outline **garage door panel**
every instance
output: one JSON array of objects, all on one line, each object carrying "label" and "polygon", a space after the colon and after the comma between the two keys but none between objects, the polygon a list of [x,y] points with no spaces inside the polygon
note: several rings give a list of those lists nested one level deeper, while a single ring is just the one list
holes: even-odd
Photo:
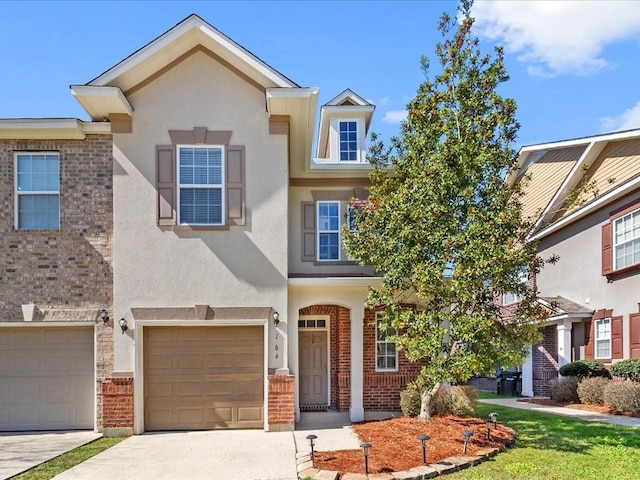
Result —
[{"label": "garage door panel", "polygon": [[0,431],[20,430],[91,429],[94,425],[94,403],[95,391],[93,341],[93,326],[81,327],[14,327],[0,328],[0,334],[3,343],[0,363],[4,368],[0,369]]},{"label": "garage door panel", "polygon": [[[263,342],[262,327],[144,327],[145,430],[173,430],[229,428],[262,428],[264,399]],[[163,368],[159,368],[155,363],[161,356]],[[247,410],[241,414],[240,409]]]}]

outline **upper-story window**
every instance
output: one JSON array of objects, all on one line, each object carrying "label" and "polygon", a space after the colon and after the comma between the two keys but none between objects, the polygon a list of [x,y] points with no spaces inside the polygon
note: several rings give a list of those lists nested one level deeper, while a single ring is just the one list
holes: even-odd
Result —
[{"label": "upper-story window", "polygon": [[178,223],[192,225],[224,225],[225,221],[224,188],[224,180],[225,176],[224,167],[225,152],[223,146],[177,146],[178,175]]},{"label": "upper-story window", "polygon": [[339,158],[341,162],[346,161],[354,162],[358,160],[358,136],[357,121],[339,121]]},{"label": "upper-story window", "polygon": [[624,268],[640,262],[640,210],[636,210],[615,220],[614,225],[613,239],[614,243],[614,270]]},{"label": "upper-story window", "polygon": [[[505,292],[503,295],[503,305],[507,305],[516,303],[522,301],[524,297],[520,294],[512,292]],[[518,273],[518,282],[525,285],[528,281],[528,273],[525,268]]]},{"label": "upper-story window", "polygon": [[56,230],[60,228],[60,197],[59,154],[50,152],[34,153],[15,153],[15,229],[20,230]]},{"label": "upper-story window", "polygon": [[393,339],[397,332],[393,326],[387,325],[384,319],[384,314],[381,312],[376,312],[376,371],[398,371],[398,354],[395,341]]},{"label": "upper-story window", "polygon": [[336,201],[319,201],[317,204],[317,223],[318,227],[317,232],[318,238],[317,242],[318,248],[318,260],[323,261],[336,261],[340,260],[341,241],[340,240],[340,202]]},{"label": "upper-story window", "polygon": [[608,318],[595,320],[594,326],[595,336],[595,359],[607,359],[611,358],[611,318]]}]

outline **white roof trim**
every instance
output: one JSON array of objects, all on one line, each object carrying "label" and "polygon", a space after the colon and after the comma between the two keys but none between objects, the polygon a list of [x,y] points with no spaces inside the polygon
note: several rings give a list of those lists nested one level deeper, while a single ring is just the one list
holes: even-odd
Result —
[{"label": "white roof trim", "polygon": [[70,85],[71,93],[75,98],[93,119],[100,119],[108,117],[110,113],[122,113],[131,116],[133,112],[133,108],[119,87],[107,86]]},{"label": "white roof trim", "polygon": [[319,90],[318,87],[296,88],[291,88],[271,87],[266,89],[266,95],[267,99],[274,98],[309,98],[315,95],[317,95]]},{"label": "white roof trim", "polygon": [[86,122],[73,118],[60,118],[58,119],[0,119],[0,139],[84,139],[87,134],[111,134],[111,126],[110,122]]},{"label": "white roof trim", "polygon": [[[357,105],[353,106],[374,106],[365,100],[350,89],[345,89],[345,90],[332,99],[326,103],[323,107],[330,106],[339,106],[343,107],[346,105],[341,105],[341,103],[348,99],[354,101]],[[345,106],[351,106],[350,104]]]},{"label": "white roof trim", "polygon": [[171,44],[176,39],[192,30],[196,29],[237,56],[260,73],[282,87],[299,87],[294,83],[233,41],[195,14],[188,17],[180,23],[105,72],[87,84],[93,86],[103,86],[108,84],[128,70],[140,64],[147,58]]},{"label": "white roof trim", "polygon": [[525,146],[521,148],[520,153],[532,152],[537,150],[546,149],[564,148],[568,147],[588,144],[592,142],[607,142],[640,137],[640,129],[636,129],[622,132],[618,132],[588,137],[549,143]]}]

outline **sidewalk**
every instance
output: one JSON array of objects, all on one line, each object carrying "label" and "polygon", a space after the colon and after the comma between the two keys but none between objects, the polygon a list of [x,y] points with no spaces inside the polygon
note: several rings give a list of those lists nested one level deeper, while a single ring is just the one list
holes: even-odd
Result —
[{"label": "sidewalk", "polygon": [[594,412],[563,407],[556,407],[526,402],[520,402],[515,398],[498,398],[494,399],[480,399],[479,402],[487,404],[491,404],[505,407],[529,410],[570,417],[583,420],[604,423],[640,428],[640,418],[617,415],[602,414]]}]

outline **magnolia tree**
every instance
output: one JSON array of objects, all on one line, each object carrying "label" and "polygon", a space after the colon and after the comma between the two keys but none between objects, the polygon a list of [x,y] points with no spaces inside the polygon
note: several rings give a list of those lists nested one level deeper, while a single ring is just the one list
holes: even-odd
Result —
[{"label": "magnolia tree", "polygon": [[[515,168],[517,155],[512,146],[519,126],[515,118],[516,103],[498,94],[498,86],[508,80],[501,47],[496,49],[493,56],[482,54],[472,31],[471,2],[463,1],[459,7],[457,20],[443,14],[438,27],[444,39],[437,45],[438,73],[431,79],[428,60],[421,59],[426,78],[408,107],[408,115],[397,138],[393,138],[388,149],[374,137],[369,159],[372,165],[369,201],[355,203],[355,228],[345,232],[345,242],[349,255],[364,264],[374,266],[382,278],[382,287],[369,290],[368,306],[384,309],[386,321],[397,330],[396,343],[410,361],[427,360],[415,383],[422,395],[421,419],[430,417],[430,401],[443,383],[465,382],[474,374],[490,373],[497,363],[511,365],[522,362],[527,346],[539,340],[538,321],[542,313],[535,299],[535,293],[522,282],[523,274],[535,275],[545,262],[536,255],[536,245],[525,240],[532,226],[521,214],[521,186],[505,184],[505,176]],[[497,300],[507,291],[523,298],[507,315]]]}]

